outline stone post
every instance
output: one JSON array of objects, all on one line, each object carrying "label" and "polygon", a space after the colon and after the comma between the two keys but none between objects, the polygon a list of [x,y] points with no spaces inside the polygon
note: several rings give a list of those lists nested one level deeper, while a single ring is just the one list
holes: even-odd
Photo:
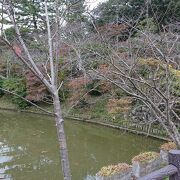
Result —
[{"label": "stone post", "polygon": [[169,163],[169,164],[173,165],[178,169],[178,173],[175,174],[169,177],[169,180],[180,180],[180,150],[172,150],[171,151],[170,150],[168,155]]}]

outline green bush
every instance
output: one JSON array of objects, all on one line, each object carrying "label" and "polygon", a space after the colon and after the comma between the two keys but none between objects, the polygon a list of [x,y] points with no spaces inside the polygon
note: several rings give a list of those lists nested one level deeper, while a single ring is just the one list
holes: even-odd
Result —
[{"label": "green bush", "polygon": [[15,29],[12,27],[8,28],[5,30],[5,32],[6,36],[8,40],[13,40],[15,36]]},{"label": "green bush", "polygon": [[59,91],[59,97],[61,101],[62,102],[63,102],[68,98],[70,93],[68,89],[67,91],[67,88],[61,88]]},{"label": "green bush", "polygon": [[98,80],[94,80],[88,84],[87,84],[86,88],[88,92],[89,90],[89,94],[92,96],[98,96],[102,95],[102,91],[101,93],[102,90],[100,85],[100,81]]},{"label": "green bush", "polygon": [[172,93],[176,96],[180,96],[180,71],[179,70],[171,69],[172,83]]},{"label": "green bush", "polygon": [[[16,33],[14,27],[9,27],[11,28],[7,28],[5,31],[6,36],[8,40],[13,41],[16,36]],[[21,36],[24,38],[28,38],[31,36],[27,35],[30,33],[30,29],[25,27],[21,27],[20,30]]]},{"label": "green bush", "polygon": [[[11,92],[13,92],[22,97],[25,97],[26,95],[26,87],[24,79],[20,78],[8,78],[10,79],[5,79],[2,84],[2,87],[7,90]],[[18,107],[22,109],[27,107],[28,105],[28,103],[22,99],[17,96],[13,95],[9,95],[12,97],[12,102],[18,105]]]},{"label": "green bush", "polygon": [[140,22],[138,26],[138,27],[141,31],[148,30],[150,32],[154,33],[158,32],[158,28],[153,19],[154,18],[147,18],[141,21]]}]

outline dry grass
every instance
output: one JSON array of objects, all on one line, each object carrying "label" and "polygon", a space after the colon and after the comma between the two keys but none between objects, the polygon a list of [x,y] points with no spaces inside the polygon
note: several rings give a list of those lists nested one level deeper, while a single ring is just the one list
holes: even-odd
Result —
[{"label": "dry grass", "polygon": [[150,161],[151,160],[157,159],[160,155],[159,153],[153,152],[143,152],[145,153],[141,153],[133,158],[132,161],[133,162],[137,161],[135,162],[141,162],[141,163]]},{"label": "dry grass", "polygon": [[108,176],[116,174],[120,172],[127,172],[132,166],[129,165],[125,163],[120,163],[116,165],[111,165],[104,167],[100,168],[102,169],[96,174],[99,176]]},{"label": "dry grass", "polygon": [[177,149],[177,147],[175,143],[173,142],[170,142],[166,143],[162,145],[161,145],[160,149],[164,151],[169,151],[173,149]]},{"label": "dry grass", "polygon": [[107,105],[108,112],[111,113],[126,112],[127,112],[131,109],[132,105],[132,99],[129,97],[124,97],[120,99],[110,99]]}]

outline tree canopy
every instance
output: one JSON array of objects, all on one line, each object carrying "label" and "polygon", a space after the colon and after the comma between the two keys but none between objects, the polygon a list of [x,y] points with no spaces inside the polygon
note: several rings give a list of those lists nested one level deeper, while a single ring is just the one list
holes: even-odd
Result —
[{"label": "tree canopy", "polygon": [[94,10],[94,14],[96,18],[96,21],[98,25],[102,25],[108,23],[112,23],[124,21],[129,21],[133,22],[139,20],[143,20],[148,17],[149,18],[153,18],[153,21],[161,27],[166,24],[169,23],[178,21],[179,18],[180,20],[180,1],[176,0],[145,0],[147,1],[141,0],[109,0],[106,2],[102,3]]}]

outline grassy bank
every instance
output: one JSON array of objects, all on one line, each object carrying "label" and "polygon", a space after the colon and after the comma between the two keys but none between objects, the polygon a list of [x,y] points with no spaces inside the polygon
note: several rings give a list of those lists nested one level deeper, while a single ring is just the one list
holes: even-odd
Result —
[{"label": "grassy bank", "polygon": [[[108,113],[106,106],[108,100],[108,96],[101,96],[103,97],[93,98],[89,99],[89,103],[85,105],[81,104],[74,106],[67,103],[67,102],[62,104],[62,109],[65,116],[65,117],[76,120],[82,121],[99,125],[107,126],[127,131],[134,133],[153,137],[165,140],[167,136],[166,134],[158,124],[143,124],[135,122],[129,119],[126,119],[121,113],[117,114],[112,114]],[[4,97],[0,98],[0,108],[19,110],[17,105],[13,104],[10,99],[4,96]],[[44,114],[44,112],[37,108],[32,106],[28,106],[27,108],[22,111],[40,114]],[[52,112],[53,110],[53,106],[48,104],[42,103],[37,104],[42,108],[48,111]]]}]

